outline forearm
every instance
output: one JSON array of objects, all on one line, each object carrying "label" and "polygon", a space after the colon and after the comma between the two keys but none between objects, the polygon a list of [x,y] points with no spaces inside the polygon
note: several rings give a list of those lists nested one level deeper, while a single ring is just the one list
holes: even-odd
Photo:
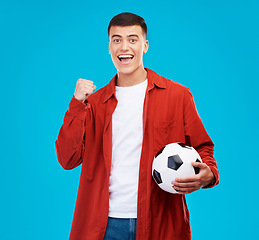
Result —
[{"label": "forearm", "polygon": [[218,184],[219,180],[219,175],[216,161],[213,154],[214,154],[214,144],[211,142],[207,142],[197,147],[196,149],[201,157],[203,162],[209,167],[212,172],[214,176],[214,177],[208,185],[204,186],[205,188],[209,187],[213,187],[213,186]]},{"label": "forearm", "polygon": [[82,161],[84,149],[84,144],[85,122],[87,105],[78,101],[73,97],[70,103],[69,108],[65,115],[63,124],[60,130],[58,137],[56,141],[56,151],[58,160],[61,165],[64,169],[71,169],[77,167]]},{"label": "forearm", "polygon": [[203,162],[209,167],[213,174],[215,178],[215,179],[214,183],[212,178],[212,183],[205,187],[211,187],[217,184],[218,184],[219,178],[218,170],[216,161],[214,157],[214,145],[212,141],[206,131],[200,118],[196,108],[194,102],[193,98],[190,92],[187,93],[185,97],[185,113],[184,117],[185,121],[185,133],[188,138],[190,143],[197,151],[200,155],[202,159]]}]

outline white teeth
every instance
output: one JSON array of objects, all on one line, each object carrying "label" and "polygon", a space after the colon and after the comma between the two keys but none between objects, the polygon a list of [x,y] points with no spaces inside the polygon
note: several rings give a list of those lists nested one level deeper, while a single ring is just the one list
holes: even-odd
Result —
[{"label": "white teeth", "polygon": [[120,55],[117,57],[122,58],[133,58],[133,56],[131,55]]}]

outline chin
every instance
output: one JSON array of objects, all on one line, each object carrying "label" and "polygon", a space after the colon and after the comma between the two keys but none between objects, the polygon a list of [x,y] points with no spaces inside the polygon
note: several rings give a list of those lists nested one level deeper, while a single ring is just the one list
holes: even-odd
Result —
[{"label": "chin", "polygon": [[131,67],[121,66],[115,65],[115,69],[116,68],[118,73],[125,74],[130,74],[132,72],[132,68]]},{"label": "chin", "polygon": [[124,70],[120,69],[117,69],[118,73],[126,75],[129,75],[135,72],[134,70],[130,70],[129,68],[128,70],[122,69]]},{"label": "chin", "polygon": [[128,75],[135,73],[140,67],[141,66],[122,66],[124,67],[120,66],[115,67],[117,68],[117,72],[121,74]]}]

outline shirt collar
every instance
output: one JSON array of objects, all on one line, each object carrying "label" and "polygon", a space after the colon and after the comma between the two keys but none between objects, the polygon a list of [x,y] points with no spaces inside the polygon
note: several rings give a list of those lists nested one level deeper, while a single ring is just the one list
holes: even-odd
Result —
[{"label": "shirt collar", "polygon": [[[164,80],[163,77],[159,75],[155,72],[150,69],[146,68],[145,68],[147,72],[148,85],[147,88],[148,91],[156,87],[163,89],[167,88]],[[107,102],[114,94],[115,97],[115,86],[117,77],[117,73],[107,85],[106,93],[105,94],[103,103]]]}]

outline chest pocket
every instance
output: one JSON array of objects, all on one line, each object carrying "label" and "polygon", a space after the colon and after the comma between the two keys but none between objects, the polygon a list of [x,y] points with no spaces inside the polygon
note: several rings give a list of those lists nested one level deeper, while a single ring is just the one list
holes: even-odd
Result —
[{"label": "chest pocket", "polygon": [[171,143],[174,132],[174,121],[154,121],[153,124],[153,144],[154,154],[155,154],[167,144]]}]

